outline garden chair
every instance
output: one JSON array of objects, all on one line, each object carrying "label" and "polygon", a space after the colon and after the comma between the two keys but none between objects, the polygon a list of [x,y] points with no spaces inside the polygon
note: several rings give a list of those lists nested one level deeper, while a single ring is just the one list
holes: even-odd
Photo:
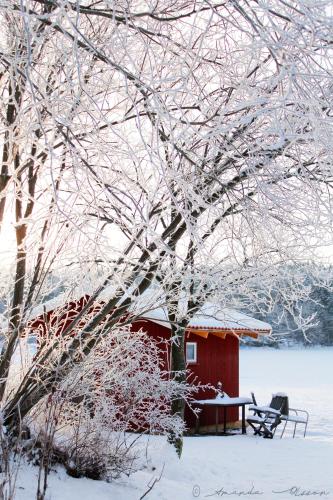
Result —
[{"label": "garden chair", "polygon": [[298,424],[304,425],[304,432],[303,437],[305,437],[307,429],[309,417],[309,413],[305,410],[298,409],[289,407],[288,398],[286,398],[287,402],[285,410],[281,412],[281,420],[284,421],[284,425],[280,438],[284,437],[283,436],[288,422],[294,424],[293,434],[293,438],[295,438],[296,430]]},{"label": "garden chair", "polygon": [[289,407],[289,403],[288,396],[283,393],[278,393],[273,395],[271,403],[268,407],[259,407],[256,402],[255,396],[252,392],[253,405],[248,408],[256,413],[247,419],[250,425],[254,427],[256,417],[261,413],[261,418],[267,418],[268,420],[266,426],[270,423],[269,421],[272,417],[272,411],[278,411],[279,422],[272,430],[273,436],[274,436],[277,425],[284,421],[284,425],[280,437],[281,439],[283,436],[288,422],[294,423],[293,438],[295,437],[297,425],[302,423],[304,426],[304,438],[306,434],[309,417],[309,413],[305,410],[298,409]]},{"label": "garden chair", "polygon": [[273,438],[277,427],[281,422],[281,410],[284,403],[281,398],[277,398],[273,396],[271,404],[268,406],[258,406],[254,393],[251,393],[253,405],[249,406],[249,410],[255,412],[248,416],[246,420],[253,429],[255,435],[259,435],[265,438]]}]

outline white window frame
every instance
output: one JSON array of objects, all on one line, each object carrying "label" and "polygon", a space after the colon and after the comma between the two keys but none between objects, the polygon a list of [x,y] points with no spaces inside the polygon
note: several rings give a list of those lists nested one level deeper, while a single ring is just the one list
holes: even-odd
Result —
[{"label": "white window frame", "polygon": [[[197,342],[186,342],[186,363],[188,364],[192,364],[197,363]],[[192,359],[188,359],[188,355],[187,346],[194,346],[194,356]]]}]

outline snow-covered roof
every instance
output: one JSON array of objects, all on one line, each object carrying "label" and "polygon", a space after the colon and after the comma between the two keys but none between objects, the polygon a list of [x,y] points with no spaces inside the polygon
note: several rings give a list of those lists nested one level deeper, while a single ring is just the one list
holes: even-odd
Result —
[{"label": "snow-covered roof", "polygon": [[[268,323],[258,320],[238,311],[227,308],[221,308],[218,304],[210,303],[206,303],[192,318],[187,326],[188,330],[222,331],[231,331],[240,333],[243,331],[253,332],[257,334],[270,334],[272,329]],[[131,307],[132,312],[140,317],[162,325],[168,328],[171,328],[168,318],[167,310],[164,304],[165,302],[162,294],[155,290],[154,293],[148,292],[138,297]],[[64,293],[34,308],[29,315],[30,319],[36,318],[46,312],[54,310],[75,299]],[[110,296],[111,288],[104,290],[99,299],[105,302]]]},{"label": "snow-covered roof", "polygon": [[[219,309],[217,304],[206,304],[200,311],[193,316],[188,325],[188,330],[210,330],[235,331],[235,332],[244,330],[251,331],[258,333],[270,333],[272,329],[268,323],[258,320],[247,315],[229,308]],[[165,326],[170,328],[170,324],[168,320],[166,308],[162,307],[150,310],[142,315],[144,318]]]}]

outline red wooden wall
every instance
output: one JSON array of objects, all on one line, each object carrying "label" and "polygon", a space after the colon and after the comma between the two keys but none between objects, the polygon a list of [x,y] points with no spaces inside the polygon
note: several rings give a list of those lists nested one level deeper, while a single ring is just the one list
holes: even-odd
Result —
[{"label": "red wooden wall", "polygon": [[[190,379],[195,377],[197,381],[203,384],[209,383],[216,387],[218,382],[221,381],[223,385],[223,389],[230,397],[237,397],[239,394],[239,341],[234,335],[226,335],[225,340],[209,334],[207,339],[191,333],[186,335],[186,341],[197,342],[197,363],[192,363],[188,365],[188,369],[193,373]],[[151,336],[162,341],[159,345],[160,349],[164,347],[165,351],[164,362],[169,369],[169,354],[166,341],[170,339],[170,330],[165,327],[147,320],[141,320],[135,322],[132,326],[132,331],[137,331],[141,329]],[[215,425],[215,409],[211,409],[206,407],[203,411],[200,420],[200,425]],[[198,399],[206,399],[215,397],[216,393],[211,390],[206,389],[199,391],[195,397]],[[187,407],[185,415],[187,426],[191,428],[195,426],[195,418],[191,409]],[[238,420],[238,408],[228,408],[227,413],[227,422],[233,422]],[[222,409],[221,411],[221,423],[223,420]]]},{"label": "red wooden wall", "polygon": [[[230,397],[237,397],[239,394],[239,341],[234,335],[226,335],[225,340],[209,334],[207,339],[198,336],[194,334],[188,334],[187,340],[193,342],[197,342],[197,363],[189,364],[188,367],[198,379],[203,384],[209,383],[216,387],[219,381],[222,382],[223,391],[227,393]],[[211,409],[206,407],[203,411],[200,419],[201,425],[211,425],[215,424],[215,409]],[[227,421],[232,422],[238,420],[238,408],[228,408],[227,413]],[[198,393],[197,399],[205,399],[215,397],[215,391],[203,390]],[[190,427],[194,426],[195,422],[192,412],[186,411],[186,422]]]}]

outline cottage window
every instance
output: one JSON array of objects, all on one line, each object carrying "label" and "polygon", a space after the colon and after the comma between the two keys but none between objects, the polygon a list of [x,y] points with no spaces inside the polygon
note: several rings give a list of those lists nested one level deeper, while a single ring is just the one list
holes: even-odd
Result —
[{"label": "cottage window", "polygon": [[197,343],[195,342],[187,342],[186,345],[186,362],[189,363],[196,363],[197,361]]}]

